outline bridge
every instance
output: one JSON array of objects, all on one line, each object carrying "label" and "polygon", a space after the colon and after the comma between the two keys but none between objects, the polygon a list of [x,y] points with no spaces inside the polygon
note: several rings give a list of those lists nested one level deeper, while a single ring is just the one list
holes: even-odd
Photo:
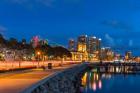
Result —
[{"label": "bridge", "polygon": [[129,63],[131,62],[120,63],[106,62],[101,62],[103,63],[99,62],[95,62],[93,63],[89,63],[89,66],[105,66],[103,67],[110,66],[140,66],[140,63]]},{"label": "bridge", "polygon": [[125,63],[108,63],[110,62],[105,63],[101,63],[97,62],[98,63],[90,63],[89,62],[88,67],[92,69],[96,68],[96,72],[98,73],[102,73],[117,74],[136,74],[134,73],[140,74],[139,71],[140,73],[140,63],[127,63],[129,62]]}]

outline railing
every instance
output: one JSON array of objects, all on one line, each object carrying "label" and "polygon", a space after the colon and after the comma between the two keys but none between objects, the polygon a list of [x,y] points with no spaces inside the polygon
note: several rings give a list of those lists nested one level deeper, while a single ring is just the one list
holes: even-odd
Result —
[{"label": "railing", "polygon": [[63,61],[57,61],[53,60],[51,61],[0,61],[0,70],[6,70],[20,68],[33,67],[48,66],[48,63],[53,63],[51,64],[55,67],[56,66],[60,66],[60,64],[64,64],[63,65],[67,64],[80,63],[80,61],[74,62],[76,61],[65,61],[61,62]]}]

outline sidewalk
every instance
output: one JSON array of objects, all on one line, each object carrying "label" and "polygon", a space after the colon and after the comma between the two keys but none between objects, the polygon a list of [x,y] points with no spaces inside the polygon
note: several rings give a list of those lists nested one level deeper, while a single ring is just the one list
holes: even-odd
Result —
[{"label": "sidewalk", "polygon": [[51,75],[59,71],[61,71],[67,68],[74,66],[75,64],[71,65],[66,65],[62,67],[56,67],[50,70],[36,69],[30,70],[32,71],[27,71],[19,73],[15,72],[11,73],[0,74],[0,93],[19,93],[21,92],[32,85],[36,83],[42,79]]}]

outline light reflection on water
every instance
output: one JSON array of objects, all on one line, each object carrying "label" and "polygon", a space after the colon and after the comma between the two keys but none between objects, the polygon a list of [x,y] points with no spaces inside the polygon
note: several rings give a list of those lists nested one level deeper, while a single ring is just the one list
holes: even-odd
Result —
[{"label": "light reflection on water", "polygon": [[[87,71],[82,78],[81,85],[82,85],[81,89],[81,93],[140,93],[140,88],[139,90],[140,82],[140,75],[128,74],[130,75],[122,74],[111,74],[107,73],[109,74],[101,73],[97,72],[96,69],[92,69],[91,71]],[[120,71],[117,67],[116,70],[116,71]]]}]

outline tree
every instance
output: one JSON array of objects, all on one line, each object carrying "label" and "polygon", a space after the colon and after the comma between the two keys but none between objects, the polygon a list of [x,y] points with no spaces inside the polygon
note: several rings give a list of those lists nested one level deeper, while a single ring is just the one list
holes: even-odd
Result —
[{"label": "tree", "polygon": [[71,57],[72,55],[70,52],[70,51],[63,47],[59,46],[53,48],[55,58],[56,57],[58,57],[63,58],[64,56]]},{"label": "tree", "polygon": [[26,39],[22,39],[22,44],[25,45],[26,43]]},{"label": "tree", "polygon": [[13,38],[10,38],[8,42],[8,47],[16,49],[17,47],[18,42],[17,39]]},{"label": "tree", "polygon": [[6,41],[2,35],[1,33],[0,35],[0,43],[1,45],[5,45],[6,43]]}]

